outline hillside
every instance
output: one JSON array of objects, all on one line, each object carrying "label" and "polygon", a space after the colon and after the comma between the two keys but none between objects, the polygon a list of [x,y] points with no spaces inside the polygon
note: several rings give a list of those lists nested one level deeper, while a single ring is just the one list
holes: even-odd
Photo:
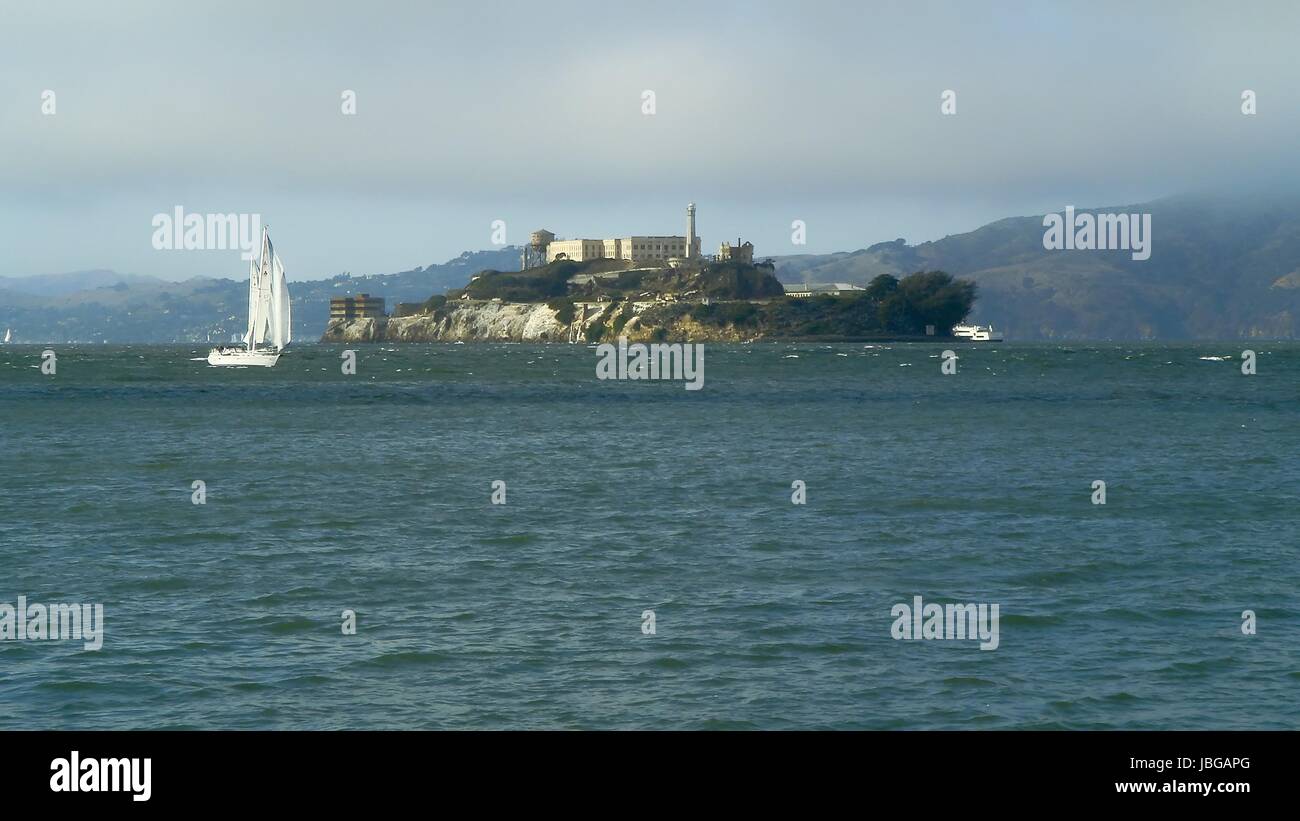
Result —
[{"label": "hillside", "polygon": [[1151,214],[1153,239],[1150,260],[1134,260],[1127,251],[1053,251],[1044,249],[1042,216],[1007,218],[970,232],[912,246],[899,239],[849,253],[777,257],[777,276],[785,283],[840,281],[865,284],[878,274],[940,269],[977,283],[981,297],[972,314],[973,321],[997,323],[1014,339],[1138,339],[1300,337],[1300,197],[1224,197],[1180,196],[1142,204],[1079,210]]}]

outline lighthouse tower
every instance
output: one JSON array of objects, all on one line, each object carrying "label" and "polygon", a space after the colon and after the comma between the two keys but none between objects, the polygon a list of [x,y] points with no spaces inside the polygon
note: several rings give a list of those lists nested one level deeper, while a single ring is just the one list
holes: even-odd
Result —
[{"label": "lighthouse tower", "polygon": [[696,255],[695,209],[695,203],[689,203],[687,207],[687,215],[686,256],[687,259],[694,259]]}]

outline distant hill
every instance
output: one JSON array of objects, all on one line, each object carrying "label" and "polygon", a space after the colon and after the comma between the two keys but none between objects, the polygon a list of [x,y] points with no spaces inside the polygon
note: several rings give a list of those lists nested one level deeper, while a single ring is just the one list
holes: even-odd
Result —
[{"label": "distant hill", "polygon": [[939,269],[977,283],[980,292],[971,319],[980,322],[993,321],[1013,339],[1290,338],[1300,337],[1300,197],[1213,197],[1188,195],[1133,205],[1083,209],[1079,212],[1151,213],[1153,239],[1151,259],[1138,262],[1127,251],[1053,251],[1044,249],[1042,216],[1007,218],[970,232],[912,246],[899,239],[852,252],[775,258],[778,278],[784,283],[823,282],[867,283],[876,275]]},{"label": "distant hill", "polygon": [[[232,334],[243,334],[247,319],[247,280],[198,277],[178,282],[100,270],[56,275],[0,278],[0,328],[11,327],[17,343],[104,342],[214,342],[230,340]],[[344,274],[324,280],[291,281],[295,339],[317,340],[328,320],[329,298],[363,292],[386,298],[390,307],[398,301],[424,302],[430,295],[464,285],[477,270],[518,266],[519,249],[509,246],[499,250],[467,252],[447,262],[396,273],[359,276]]]},{"label": "distant hill", "polygon": [[121,283],[146,285],[163,283],[164,281],[156,278],[121,274],[110,270],[98,269],[86,271],[18,277],[0,277],[0,294],[9,293],[17,295],[42,297],[62,295],[99,288],[115,286]]}]

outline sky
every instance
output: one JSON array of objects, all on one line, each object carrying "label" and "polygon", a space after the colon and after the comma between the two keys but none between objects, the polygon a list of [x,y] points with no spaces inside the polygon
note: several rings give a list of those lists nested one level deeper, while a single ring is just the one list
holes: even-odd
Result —
[{"label": "sky", "polygon": [[[1300,4],[1292,2],[738,2],[372,2],[51,2],[6,3],[0,11],[0,277],[104,268],[171,279],[244,275],[237,250],[155,250],[156,214],[256,213],[268,224],[291,279],[396,272],[493,246],[493,222],[504,221],[506,243],[519,244],[538,227],[569,238],[685,233],[685,205],[694,201],[704,249],[742,236],[762,255],[849,251],[901,237],[916,243],[970,230],[1002,217],[1134,203],[1191,190],[1221,190],[1262,182],[1287,187],[1300,182]],[[1255,92],[1257,114],[1242,114],[1242,92]],[[806,245],[791,242],[795,219],[806,225]],[[946,90],[955,92],[956,114],[940,111]],[[355,93],[355,114],[343,113],[345,91]]]}]

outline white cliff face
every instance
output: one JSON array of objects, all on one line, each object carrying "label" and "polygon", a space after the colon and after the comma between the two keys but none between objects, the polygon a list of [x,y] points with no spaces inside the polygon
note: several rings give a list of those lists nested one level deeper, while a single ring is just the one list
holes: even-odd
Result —
[{"label": "white cliff face", "polygon": [[330,320],[326,329],[323,341],[355,342],[373,342],[383,338],[382,331],[385,320],[372,318],[349,320]]},{"label": "white cliff face", "polygon": [[467,304],[450,305],[438,315],[424,315],[343,321],[330,321],[323,340],[344,342],[393,341],[447,341],[582,342],[586,327],[602,318],[607,310],[605,306],[577,307],[572,324],[561,322],[555,310],[542,303],[515,303],[474,302]]},{"label": "white cliff face", "polygon": [[458,307],[442,320],[426,317],[402,318],[390,321],[390,327],[395,324],[400,327],[389,338],[405,338],[401,325],[409,324],[422,330],[421,337],[449,341],[564,341],[567,327],[556,319],[556,312],[544,304],[487,302]]}]

